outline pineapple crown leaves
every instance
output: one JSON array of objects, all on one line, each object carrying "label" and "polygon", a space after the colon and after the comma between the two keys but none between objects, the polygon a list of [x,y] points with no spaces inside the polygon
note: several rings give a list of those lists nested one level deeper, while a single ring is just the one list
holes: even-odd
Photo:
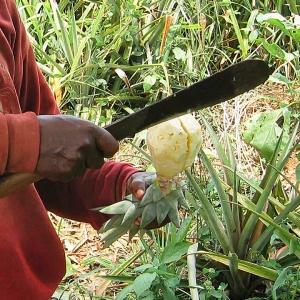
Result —
[{"label": "pineapple crown leaves", "polygon": [[[99,233],[103,234],[102,238],[105,242],[104,247],[108,246],[128,231],[129,231],[129,240],[140,230],[147,229],[151,223],[156,221],[157,226],[163,224],[166,219],[172,222],[177,228],[180,225],[179,210],[180,205],[188,210],[189,207],[184,194],[185,185],[183,181],[179,181],[179,176],[175,179],[166,179],[161,182],[159,176],[153,175],[144,178],[147,185],[149,185],[141,201],[132,195],[127,196],[124,200],[103,208],[97,209],[102,213],[113,215],[111,219],[109,220],[100,228]],[[134,225],[136,219],[140,218],[140,226],[138,227]],[[165,190],[162,189],[162,184],[167,189]],[[163,192],[167,190],[166,194]]]}]

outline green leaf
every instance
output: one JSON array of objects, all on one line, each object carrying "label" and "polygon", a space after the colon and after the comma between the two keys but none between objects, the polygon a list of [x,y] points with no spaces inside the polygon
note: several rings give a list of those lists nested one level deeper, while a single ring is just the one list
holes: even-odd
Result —
[{"label": "green leaf", "polygon": [[157,218],[157,223],[160,225],[165,219],[168,214],[170,207],[166,201],[162,200],[161,200],[157,202],[156,210]]},{"label": "green leaf", "polygon": [[[277,123],[278,119],[283,116],[285,117],[285,112],[286,108],[279,109],[269,112],[264,112],[254,115],[251,119],[247,121],[245,125],[246,129],[243,134],[244,141],[246,142],[255,148],[263,158],[270,160],[273,154],[273,153],[282,131],[282,129]],[[288,138],[286,132],[284,132],[283,142]]]},{"label": "green leaf", "polygon": [[170,288],[174,288],[178,286],[180,281],[178,277],[173,277],[171,278],[166,278],[168,279],[164,280],[164,284],[168,287]]},{"label": "green leaf", "polygon": [[128,285],[128,286],[124,288],[120,291],[115,299],[116,300],[121,300],[126,299],[125,297],[132,291],[133,287],[132,285]]},{"label": "green leaf", "polygon": [[253,30],[255,31],[251,31],[249,35],[249,40],[250,42],[254,42],[257,38],[259,34],[258,30]]},{"label": "green leaf", "polygon": [[175,295],[174,291],[169,287],[163,283],[162,287],[163,295],[163,299],[173,300],[177,300],[178,299]]},{"label": "green leaf", "polygon": [[196,212],[190,215],[182,221],[182,222],[178,231],[176,235],[176,242],[182,242],[186,237],[190,228],[191,223],[196,213]]},{"label": "green leaf", "polygon": [[179,228],[180,224],[180,222],[179,213],[177,208],[170,207],[170,209],[168,213],[168,216],[171,222],[178,228]]},{"label": "green leaf", "polygon": [[181,49],[182,48],[176,47],[173,50],[173,52],[175,56],[176,59],[179,60],[185,60],[186,58],[186,52]]},{"label": "green leaf", "polygon": [[75,274],[76,270],[73,266],[69,257],[67,255],[66,257],[66,273],[64,277],[65,278],[67,278]]},{"label": "green leaf", "polygon": [[222,247],[224,252],[226,253],[230,250],[229,249],[231,246],[223,225],[221,221],[218,217],[217,213],[210,201],[203,192],[201,188],[199,186],[195,179],[190,172],[186,170],[185,173],[189,181],[197,194],[198,197],[201,202],[205,216],[205,220],[209,223],[210,228],[212,229],[216,236]]},{"label": "green leaf", "polygon": [[292,83],[287,77],[279,73],[275,73],[271,75],[269,79],[271,82],[276,83],[282,84],[289,85]]},{"label": "green leaf", "polygon": [[296,167],[296,178],[299,183],[300,180],[300,165],[299,163]]},{"label": "green leaf", "polygon": [[285,34],[295,39],[295,42],[298,43],[300,42],[299,36],[298,34],[300,30],[300,27],[296,28],[296,19],[294,24],[289,20],[282,16],[281,14],[277,13],[268,13],[266,14],[259,14],[257,18],[258,22],[265,22],[276,27],[282,31]]},{"label": "green leaf", "polygon": [[100,210],[101,213],[108,214],[125,214],[129,208],[133,205],[134,207],[134,204],[129,200],[123,200],[118,202],[117,202],[111,205],[105,207]]},{"label": "green leaf", "polygon": [[161,262],[164,264],[176,261],[186,254],[188,249],[191,244],[187,242],[178,242],[174,244],[169,244],[164,250],[161,256]]},{"label": "green leaf", "polygon": [[146,272],[149,273],[155,273],[159,275],[162,275],[166,277],[174,276],[174,274],[163,270],[159,269],[155,267],[151,267],[147,269]]},{"label": "green leaf", "polygon": [[[265,267],[257,265],[257,264],[242,260],[238,259],[237,258],[238,268],[238,269],[267,279],[275,281],[277,279],[278,275],[276,271],[272,269]],[[202,255],[228,266],[231,262],[231,258],[225,255],[204,251],[198,251],[198,254]]]},{"label": "green leaf", "polygon": [[149,203],[144,207],[141,220],[140,227],[143,228],[144,228],[153,221],[156,217],[156,207],[157,203],[156,203],[150,202],[152,203]]},{"label": "green leaf", "polygon": [[137,296],[138,297],[147,290],[149,289],[152,283],[156,277],[157,276],[156,273],[144,273],[140,275],[134,280],[134,281],[132,285],[135,292]]},{"label": "green leaf", "polygon": [[140,272],[140,273],[144,272],[148,269],[153,267],[153,265],[151,264],[144,264],[135,268],[134,269],[135,272]]},{"label": "green leaf", "polygon": [[272,55],[283,60],[285,60],[286,56],[285,51],[280,48],[277,44],[273,43],[271,44],[266,41],[263,41],[263,45],[266,50]]},{"label": "green leaf", "polygon": [[280,272],[278,277],[274,283],[272,288],[274,292],[276,290],[286,282],[287,278],[287,274],[290,268],[291,267],[286,267],[288,268],[285,268]]},{"label": "green leaf", "polygon": [[199,204],[198,204],[193,196],[190,192],[191,191],[186,190],[185,192],[185,196],[189,203],[196,209],[200,208]]},{"label": "green leaf", "polygon": [[156,77],[149,75],[145,77],[143,83],[143,87],[145,92],[149,91],[155,84],[157,79]]},{"label": "green leaf", "polygon": [[262,14],[258,15],[257,20],[260,22],[266,22],[272,25],[273,25],[281,30],[286,34],[289,35],[289,31],[287,29],[292,25],[291,23],[287,21],[288,20],[281,15],[282,14],[276,13],[269,13],[265,14]]}]

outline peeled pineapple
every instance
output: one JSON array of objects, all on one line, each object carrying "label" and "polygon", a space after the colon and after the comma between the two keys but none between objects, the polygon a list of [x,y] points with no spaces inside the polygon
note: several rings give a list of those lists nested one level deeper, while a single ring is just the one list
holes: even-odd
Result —
[{"label": "peeled pineapple", "polygon": [[202,142],[200,125],[196,119],[191,114],[187,114],[180,117],[165,122],[152,127],[148,130],[147,139],[147,144],[152,160],[154,166],[158,175],[167,178],[172,178],[190,166],[193,162],[200,148]]},{"label": "peeled pineapple", "polygon": [[[146,141],[152,159],[152,163],[156,170],[156,174],[145,179],[149,186],[141,202],[133,196],[122,201],[101,209],[100,212],[114,215],[111,219],[104,224],[100,230],[103,234],[104,246],[108,246],[129,230],[129,238],[148,225],[154,220],[157,220],[158,225],[162,223],[167,216],[178,228],[179,222],[178,205],[189,208],[188,204],[185,199],[183,191],[183,183],[180,177],[180,173],[191,166],[202,144],[201,128],[196,119],[191,114],[187,114],[180,117],[164,122],[148,129]],[[141,216],[140,228],[135,226],[134,221]]]}]

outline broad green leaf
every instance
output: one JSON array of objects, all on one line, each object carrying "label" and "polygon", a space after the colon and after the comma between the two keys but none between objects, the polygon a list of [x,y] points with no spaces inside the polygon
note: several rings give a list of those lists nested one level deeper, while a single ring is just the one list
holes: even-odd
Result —
[{"label": "broad green leaf", "polygon": [[273,43],[268,43],[267,41],[263,41],[263,45],[266,50],[272,55],[283,60],[285,60],[286,54],[285,56],[285,51],[280,48],[277,44]]},{"label": "broad green leaf", "polygon": [[275,73],[271,75],[269,79],[270,81],[270,82],[282,84],[288,85],[291,84],[291,81],[285,76],[279,73]]},{"label": "broad green leaf", "polygon": [[162,287],[163,295],[163,299],[173,300],[177,300],[178,299],[175,294],[173,290],[169,287],[163,283]]},{"label": "broad green leaf", "polygon": [[145,92],[149,91],[155,84],[157,79],[155,76],[154,76],[149,75],[145,77],[143,83],[143,87]]},{"label": "broad green leaf", "polygon": [[259,33],[258,30],[254,30],[250,32],[249,36],[249,40],[250,42],[254,42],[258,37]]},{"label": "broad green leaf", "polygon": [[288,268],[285,268],[280,272],[278,277],[274,283],[272,288],[273,290],[273,291],[277,289],[285,283],[287,278],[286,279],[287,275],[288,271],[289,271],[290,267],[286,267]]},{"label": "broad green leaf", "polygon": [[156,277],[157,276],[156,273],[143,273],[136,278],[133,283],[132,286],[137,296],[138,297],[147,290],[149,289],[152,283]]},{"label": "broad green leaf", "polygon": [[170,276],[173,277],[174,275],[174,274],[160,269],[153,267],[151,267],[147,269],[146,272],[149,273],[156,273],[156,274],[165,276],[170,277]]},{"label": "broad green leaf", "polygon": [[172,262],[176,261],[181,258],[181,257],[187,253],[187,251],[191,244],[187,242],[178,242],[174,244],[169,244],[164,250],[161,257],[161,263],[163,263],[163,264]]},{"label": "broad green leaf", "polygon": [[186,58],[186,52],[181,49],[182,48],[176,47],[173,50],[173,52],[175,56],[176,59],[179,60],[185,60]]},{"label": "broad green leaf", "polygon": [[143,293],[142,294],[138,299],[147,300],[155,300],[155,296],[153,292],[149,290],[148,290]]},{"label": "broad green leaf", "polygon": [[300,28],[298,28],[292,31],[292,36],[296,42],[297,43],[299,44],[300,42]]},{"label": "broad green leaf", "polygon": [[276,27],[282,31],[285,34],[295,39],[295,42],[298,43],[300,42],[300,38],[299,33],[300,35],[300,29],[298,24],[297,26],[296,18],[294,19],[295,21],[294,23],[282,16],[281,14],[277,13],[268,13],[266,14],[259,14],[257,17],[258,22],[265,22]]},{"label": "broad green leaf", "polygon": [[153,267],[153,265],[151,264],[144,264],[140,266],[139,266],[134,269],[135,272],[139,272],[141,273],[147,270],[148,269]]},{"label": "broad green leaf", "polygon": [[[243,134],[243,137],[245,141],[256,149],[263,158],[270,160],[273,154],[275,148],[277,144],[282,131],[282,129],[277,123],[278,119],[284,115],[286,108],[282,109],[278,109],[270,112],[264,112],[254,115],[251,119],[247,121],[245,125],[246,129]],[[285,142],[288,137],[286,132],[284,132],[283,142]]]},{"label": "broad green leaf", "polygon": [[169,287],[172,288],[174,288],[178,286],[180,281],[178,277],[172,277],[170,278],[166,278],[168,279],[164,280],[164,284]]},{"label": "broad green leaf", "polygon": [[291,29],[292,23],[290,22],[280,14],[278,13],[269,13],[265,14],[259,14],[257,18],[258,21],[261,22],[266,22],[269,24],[273,25],[285,33],[285,34],[290,35],[290,33],[288,29]]},{"label": "broad green leaf", "polygon": [[133,290],[133,286],[132,285],[128,285],[128,286],[124,288],[120,291],[115,299],[116,300],[120,300],[127,299],[126,296]]}]

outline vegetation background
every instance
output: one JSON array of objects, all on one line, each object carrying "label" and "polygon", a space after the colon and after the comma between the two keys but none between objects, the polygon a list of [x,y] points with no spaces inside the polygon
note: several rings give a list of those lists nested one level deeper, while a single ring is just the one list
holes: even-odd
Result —
[{"label": "vegetation background", "polygon": [[[144,0],[58,1],[16,0],[21,15],[34,48],[38,63],[47,78],[62,112],[75,115],[103,126],[235,63],[247,59],[264,59],[274,71],[266,84],[237,98],[195,114],[203,126],[204,145],[192,169],[185,172],[187,187],[186,196],[190,204],[190,210],[181,209],[182,222],[179,230],[172,225],[137,236],[128,244],[126,235],[107,249],[103,249],[101,239],[89,226],[50,215],[64,244],[67,254],[68,272],[54,296],[58,299],[251,299],[300,299],[299,267],[300,247],[299,241],[300,225],[298,208],[299,202],[300,159],[299,148],[299,84],[300,6],[296,0],[235,0],[154,1]],[[124,142],[115,159],[130,162],[139,168],[152,169],[144,141],[145,131]],[[123,70],[127,76],[121,76],[117,69]]]}]

